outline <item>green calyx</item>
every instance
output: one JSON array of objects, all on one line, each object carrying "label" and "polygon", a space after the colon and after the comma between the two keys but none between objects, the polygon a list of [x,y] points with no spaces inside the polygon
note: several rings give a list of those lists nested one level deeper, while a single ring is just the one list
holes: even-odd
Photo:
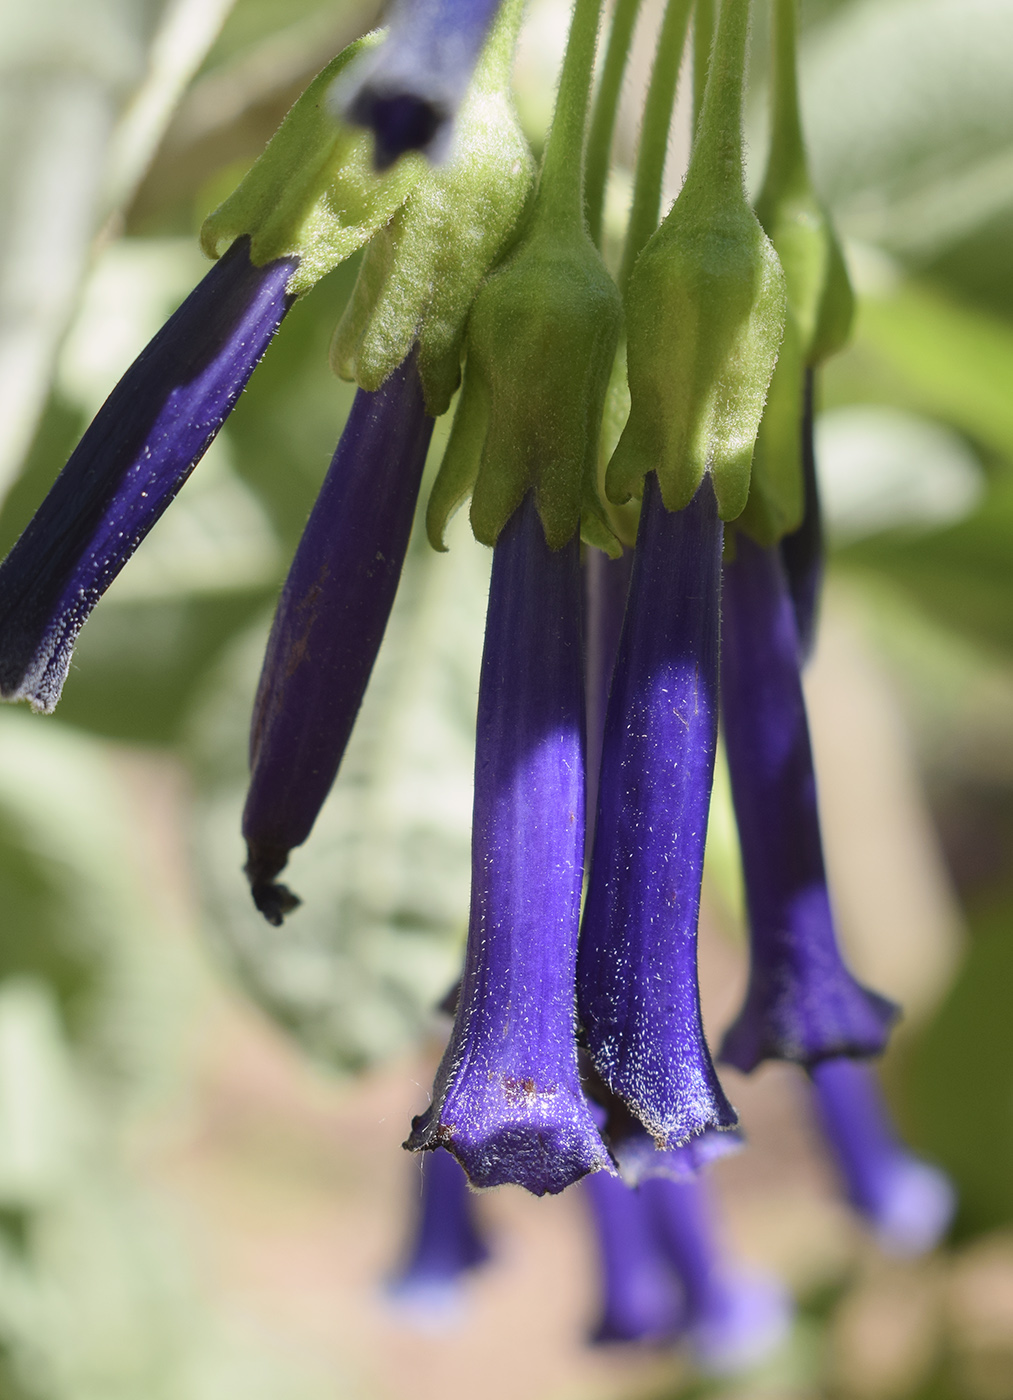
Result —
[{"label": "green calyx", "polygon": [[613,553],[620,550],[597,494],[597,455],[603,408],[621,326],[622,301],[583,223],[583,160],[584,135],[601,0],[577,0],[557,103],[536,195],[515,248],[479,289],[468,321],[464,383],[449,443],[428,505],[427,527],[432,545],[441,550],[449,516],[471,495],[471,524],[477,538],[491,546],[525,495],[532,490],[549,546],[560,549],[580,529],[583,539]]},{"label": "green calyx", "polygon": [[467,98],[457,116],[453,150],[443,166],[428,165],[389,224],[375,234],[366,251],[353,296],[335,334],[331,354],[334,372],[368,390],[376,390],[418,342],[418,366],[428,413],[437,417],[446,411],[459,383],[465,328],[470,308],[482,279],[501,252],[525,205],[533,179],[533,163],[509,94],[509,76],[522,8],[521,0],[508,0],[490,37]]},{"label": "green calyx", "polygon": [[776,249],[785,272],[789,302],[797,322],[805,365],[817,365],[841,348],[848,338],[854,311],[854,298],[841,250],[827,210],[812,188],[806,159],[798,99],[796,52],[796,12],[798,0],[773,0],[771,106],[771,150],[764,183],[756,203],[756,213]]},{"label": "green calyx", "polygon": [[367,242],[396,213],[427,166],[424,156],[409,153],[380,175],[373,168],[371,134],[334,120],[325,107],[325,98],[332,82],[357,55],[378,43],[382,35],[371,34],[349,46],[318,75],[292,107],[259,159],[231,196],[205,220],[200,237],[203,249],[212,259],[221,256],[238,236],[250,235],[252,263],[262,265],[283,257],[299,257],[287,289],[294,295],[303,295],[325,274]]},{"label": "green calyx", "polygon": [[742,92],[748,22],[748,0],[722,0],[698,134],[685,184],[672,209],[635,262],[626,296],[628,374],[631,398],[631,415],[606,473],[607,497],[618,504],[641,494],[644,474],[656,469],[666,508],[684,508],[692,499],[705,472],[711,472],[719,512],[725,520],[736,518],[746,505],[754,446],[785,326],[787,307],[784,275],[774,249],[746,201],[742,177]]},{"label": "green calyx", "polygon": [[747,503],[735,523],[764,547],[770,548],[801,524],[804,511],[804,487],[802,452],[802,430],[804,383],[804,368],[802,340],[793,313],[789,307],[784,335],[755,444]]}]

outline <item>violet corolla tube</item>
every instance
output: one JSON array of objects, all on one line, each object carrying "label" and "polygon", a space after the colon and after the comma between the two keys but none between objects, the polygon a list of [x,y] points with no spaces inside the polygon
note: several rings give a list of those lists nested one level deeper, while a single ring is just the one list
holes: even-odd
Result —
[{"label": "violet corolla tube", "polygon": [[682,1294],[659,1247],[656,1229],[642,1195],[617,1178],[597,1172],[582,1184],[591,1212],[600,1265],[600,1316],[590,1336],[593,1343],[664,1343],[678,1335],[683,1317]]},{"label": "violet corolla tube", "polygon": [[935,1248],[952,1220],[956,1202],[953,1187],[943,1172],[915,1156],[902,1143],[892,1122],[873,1067],[847,1058],[823,1060],[810,1069],[817,1115],[844,1181],[849,1200],[869,1224],[884,1251],[901,1256],[917,1256]]},{"label": "violet corolla tube", "polygon": [[810,367],[805,370],[802,426],[802,455],[804,498],[804,515],[799,527],[780,541],[780,549],[796,619],[801,659],[806,663],[814,649],[825,562],[825,545],[814,441],[814,370]]},{"label": "violet corolla tube", "polygon": [[696,943],[705,838],[716,742],[718,695],[718,642],[722,527],[709,477],[705,477],[691,504],[679,513],[665,510],[654,472],[647,476],[629,596],[605,723],[595,837],[578,961],[578,1013],[591,1057],[602,1079],[642,1122],[659,1147],[674,1148],[709,1129],[731,1129],[738,1121],[720,1086],[704,1036],[697,978]]},{"label": "violet corolla tube", "polygon": [[416,1218],[406,1260],[385,1287],[388,1298],[422,1325],[453,1321],[461,1310],[463,1278],[486,1261],[490,1252],[481,1234],[475,1212],[475,1199],[462,1169],[450,1154],[440,1149],[420,1158],[421,1184]]},{"label": "violet corolla tube", "polygon": [[246,868],[256,906],[274,926],[300,902],[276,877],[286,864],[290,850],[305,841],[336,776],[380,646],[400,578],[434,420],[426,414],[414,351],[375,392],[359,390],[324,482],[296,552],[274,618],[254,706],[250,744],[251,779],[242,821],[248,853]]},{"label": "violet corolla tube", "polygon": [[406,1145],[411,1151],[444,1146],[458,1158],[475,1186],[517,1183],[535,1194],[554,1193],[610,1163],[579,1082],[574,1015],[575,960],[583,866],[584,803],[583,682],[581,650],[579,541],[575,536],[556,552],[548,547],[531,493],[505,525],[495,547],[478,703],[472,853],[472,900],[464,970],[452,1035],[436,1079],[433,1104],[415,1122]]},{"label": "violet corolla tube", "polygon": [[767,1358],[788,1336],[793,1312],[790,1299],[781,1281],[761,1270],[745,1266],[728,1256],[715,1225],[714,1208],[707,1179],[703,1176],[681,1182],[652,1178],[639,1188],[663,1254],[679,1280],[684,1294],[683,1332],[701,1369],[714,1374],[728,1374],[747,1369]]},{"label": "violet corolla tube", "polygon": [[395,0],[390,13],[388,34],[381,45],[358,60],[354,68],[336,82],[329,99],[339,116],[373,131],[375,140],[374,158],[377,169],[385,169],[406,151],[421,150],[434,159],[441,159],[448,149],[453,122],[500,4],[500,0]]},{"label": "violet corolla tube", "polygon": [[27,527],[0,567],[0,694],[8,701],[28,700],[34,710],[51,713],[60,698],[77,637],[92,609],[173,499],[216,436],[295,298],[285,290],[299,259],[292,257],[255,267],[249,259],[249,239],[235,241],[125,373],[99,411]]},{"label": "violet corolla tube", "polygon": [[724,1037],[720,1058],[747,1073],[767,1057],[808,1065],[833,1056],[873,1056],[883,1051],[898,1010],[892,1002],[860,985],[843,962],[836,936],[826,879],[818,815],[815,775],[799,669],[800,658],[795,614],[778,549],[764,549],[740,533],[736,535],[734,560],[725,565],[722,652],[722,705],[729,769],[743,864],[750,931],[751,967],[745,1006]]}]

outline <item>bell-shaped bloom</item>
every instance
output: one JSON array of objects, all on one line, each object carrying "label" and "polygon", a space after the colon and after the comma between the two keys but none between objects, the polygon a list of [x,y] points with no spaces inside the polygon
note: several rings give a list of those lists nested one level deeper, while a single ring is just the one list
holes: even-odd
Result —
[{"label": "bell-shaped bloom", "polygon": [[439,1150],[421,1156],[421,1188],[413,1234],[404,1263],[386,1286],[388,1297],[423,1323],[452,1320],[460,1308],[462,1278],[487,1260],[490,1255],[475,1218],[474,1199],[462,1169],[449,1153]]},{"label": "bell-shaped bloom", "polygon": [[660,1248],[656,1227],[642,1194],[616,1178],[600,1172],[588,1178],[582,1185],[591,1210],[600,1262],[601,1312],[590,1338],[595,1343],[625,1342],[660,1343],[673,1339],[680,1332],[683,1316],[682,1294]]},{"label": "bell-shaped bloom", "polygon": [[406,151],[420,150],[437,159],[445,153],[457,109],[463,97],[501,0],[396,0],[389,17],[389,32],[383,43],[334,86],[333,101],[344,118],[373,131],[375,138],[375,164],[384,169]]},{"label": "bell-shaped bloom", "polygon": [[218,432],[293,301],[286,286],[299,260],[285,257],[258,267],[250,264],[248,239],[237,239],[122,377],[92,422],[41,506],[0,568],[0,692],[5,700],[28,700],[34,709],[51,713],[59,699],[78,634],[97,602],[173,499]]},{"label": "bell-shaped bloom", "polygon": [[583,681],[581,649],[579,544],[576,535],[559,551],[549,547],[530,492],[503,530],[495,547],[478,704],[472,855],[472,900],[465,966],[452,1035],[437,1077],[431,1108],[415,1121],[407,1145],[412,1151],[444,1145],[458,1158],[476,1187],[515,1182],[536,1194],[555,1193],[609,1162],[579,1081],[574,1016],[575,961],[582,879],[584,822]]},{"label": "bell-shaped bloom", "polygon": [[661,1147],[676,1147],[710,1128],[730,1129],[737,1121],[717,1079],[703,1033],[696,966],[696,939],[705,839],[717,730],[718,642],[722,529],[708,477],[686,510],[670,513],[663,504],[655,475],[647,475],[630,591],[606,718],[594,846],[578,962],[578,1013],[595,1068],[614,1094],[623,1100]]},{"label": "bell-shaped bloom", "polygon": [[818,1116],[842,1176],[852,1205],[867,1219],[881,1247],[891,1254],[917,1256],[937,1246],[951,1221],[956,1203],[953,1187],[943,1172],[913,1155],[899,1139],[872,1066],[846,1058],[822,1060],[810,1070]]},{"label": "bell-shaped bloom", "polygon": [[250,746],[251,780],[242,823],[248,850],[247,872],[258,909],[276,926],[299,900],[274,878],[286,863],[290,850],[306,839],[335,778],[381,642],[401,574],[434,419],[426,415],[414,353],[374,392],[359,391],[295,556],[274,619],[254,707]]},{"label": "bell-shaped bloom", "polygon": [[815,776],[799,668],[799,644],[794,612],[778,550],[763,549],[741,533],[736,536],[734,561],[725,566],[722,651],[722,703],[729,768],[742,855],[750,927],[751,971],[745,1006],[725,1036],[720,1058],[747,1072],[767,1057],[809,1064],[834,1056],[873,1056],[883,1050],[898,1009],[890,1002],[860,985],[845,966],[837,942],[827,887],[818,816]]},{"label": "bell-shaped bloom", "polygon": [[824,570],[824,535],[816,467],[814,437],[814,370],[810,367],[805,370],[802,430],[802,459],[804,498],[804,515],[799,527],[780,541],[780,550],[796,620],[802,663],[810,658],[814,645]]},{"label": "bell-shaped bloom", "polygon": [[701,1368],[717,1375],[743,1370],[763,1360],[785,1339],[791,1323],[792,1305],[783,1285],[769,1273],[747,1268],[729,1258],[716,1229],[713,1204],[705,1177],[680,1182],[651,1178],[639,1188],[664,1255],[681,1284],[684,1298],[683,1331]]}]

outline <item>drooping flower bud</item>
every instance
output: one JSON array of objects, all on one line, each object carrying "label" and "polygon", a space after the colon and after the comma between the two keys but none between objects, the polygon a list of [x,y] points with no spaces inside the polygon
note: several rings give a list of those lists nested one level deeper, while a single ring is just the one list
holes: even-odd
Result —
[{"label": "drooping flower bud", "polygon": [[374,159],[378,169],[385,169],[406,151],[422,151],[435,161],[445,156],[455,117],[501,0],[396,0],[390,15],[389,32],[381,45],[362,58],[348,75],[333,82],[327,96],[327,108],[337,117],[367,127],[375,137]]},{"label": "drooping flower bud", "polygon": [[395,217],[373,237],[365,253],[354,293],[336,332],[332,349],[332,365],[341,377],[355,380],[365,389],[376,390],[415,344],[427,411],[435,417],[445,412],[459,383],[465,326],[479,284],[501,251],[522,210],[532,183],[533,163],[514,108],[510,90],[510,74],[523,0],[507,0],[495,25],[457,121],[453,142],[445,164],[425,169]]},{"label": "drooping flower bud", "polygon": [[174,498],[219,431],[293,301],[288,286],[299,265],[292,256],[254,266],[244,237],[213,267],[123,376],[86,432],[42,504],[0,568],[0,694],[7,700],[28,700],[35,710],[51,712],[59,700],[78,634],[97,602]]},{"label": "drooping flower bud", "polygon": [[768,1356],[786,1338],[792,1319],[792,1304],[782,1284],[770,1274],[735,1263],[727,1255],[719,1239],[707,1180],[702,1177],[684,1182],[650,1179],[640,1188],[663,1251],[680,1282],[684,1293],[684,1329],[698,1365],[712,1374],[727,1374],[749,1368]]},{"label": "drooping flower bud", "polygon": [[420,1158],[421,1188],[412,1239],[404,1263],[387,1283],[387,1296],[423,1323],[453,1319],[461,1305],[461,1279],[488,1259],[490,1251],[481,1236],[465,1174],[450,1154],[439,1149]]},{"label": "drooping flower bud", "polygon": [[425,409],[414,354],[374,393],[359,391],[294,558],[273,622],[253,712],[250,746],[251,782],[242,819],[248,852],[247,871],[257,908],[276,926],[300,901],[276,880],[292,848],[306,840],[338,770],[376,658],[400,578],[433,424]]},{"label": "drooping flower bud", "polygon": [[436,1080],[432,1107],[415,1121],[407,1146],[412,1150],[444,1146],[458,1158],[476,1187],[515,1182],[536,1194],[557,1193],[590,1171],[608,1167],[608,1158],[580,1086],[575,1037],[573,986],[583,867],[584,777],[579,545],[575,535],[560,551],[548,547],[532,496],[528,496],[503,530],[495,548],[478,708],[472,858],[472,901],[465,966],[452,1035]]},{"label": "drooping flower bud", "polygon": [[778,550],[765,550],[741,533],[735,539],[735,558],[725,565],[722,653],[722,705],[727,752],[744,869],[751,942],[750,980],[745,1006],[723,1040],[721,1058],[747,1072],[767,1057],[794,1060],[806,1065],[841,1055],[868,1056],[882,1052],[898,1008],[859,984],[845,966],[837,943],[827,887],[818,817],[815,778],[801,682],[798,633]]},{"label": "drooping flower bud", "polygon": [[872,1067],[849,1058],[823,1060],[809,1069],[816,1107],[825,1135],[844,1180],[849,1201],[866,1218],[882,1248],[893,1255],[916,1256],[935,1248],[949,1225],[955,1208],[955,1191],[943,1172],[913,1155],[899,1139]]},{"label": "drooping flower bud", "polygon": [[320,278],[362,246],[392,218],[425,168],[422,156],[407,156],[382,176],[372,166],[370,137],[360,129],[334,120],[324,109],[325,96],[332,83],[356,58],[375,49],[382,36],[373,33],[347,47],[313,81],[293,106],[266,148],[235,191],[204,221],[200,242],[210,257],[220,257],[236,238],[249,237],[251,259],[257,266],[282,258],[296,258],[287,289],[296,296],[306,293]]},{"label": "drooping flower bud", "polygon": [[469,320],[464,384],[449,444],[429,504],[427,522],[431,543],[441,549],[447,521],[470,493],[472,526],[477,539],[493,545],[508,519],[531,490],[550,546],[560,548],[580,529],[588,542],[615,553],[619,547],[607,523],[597,493],[597,455],[603,406],[619,334],[622,307],[618,292],[588,234],[583,214],[583,155],[586,112],[601,0],[577,0],[556,108],[535,197],[515,248],[479,289]]},{"label": "drooping flower bud", "polygon": [[696,967],[696,938],[705,836],[717,732],[718,635],[722,530],[709,477],[687,510],[669,513],[654,474],[648,476],[623,632],[609,700],[602,757],[596,830],[578,962],[578,1013],[596,1069],[608,1086],[637,1116],[660,1147],[676,1147],[709,1129],[733,1128],[737,1119],[719,1084],[703,1034]]},{"label": "drooping flower bud", "polygon": [[621,1342],[660,1343],[673,1339],[680,1330],[684,1311],[681,1293],[659,1247],[655,1226],[642,1195],[615,1177],[599,1172],[586,1180],[582,1187],[591,1209],[600,1262],[601,1312],[590,1338],[596,1344]]},{"label": "drooping flower bud", "polygon": [[690,503],[705,473],[710,474],[721,518],[734,519],[746,504],[754,444],[784,329],[786,310],[784,279],[776,254],[745,199],[742,175],[742,90],[749,8],[745,0],[723,0],[698,134],[685,183],[670,213],[636,260],[626,296],[630,417],[606,474],[606,495],[617,503],[641,493],[644,475],[655,470],[666,507],[677,511]]}]

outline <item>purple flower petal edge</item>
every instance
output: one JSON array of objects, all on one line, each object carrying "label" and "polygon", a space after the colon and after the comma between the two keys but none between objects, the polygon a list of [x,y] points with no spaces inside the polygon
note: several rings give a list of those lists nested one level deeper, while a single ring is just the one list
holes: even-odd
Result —
[{"label": "purple flower petal edge", "polygon": [[250,745],[251,779],[242,823],[249,854],[246,867],[256,905],[275,926],[300,901],[275,879],[293,849],[305,840],[335,779],[379,649],[401,574],[434,420],[426,415],[414,351],[376,392],[359,391],[289,571],[273,623],[254,707]]},{"label": "purple flower petal edge", "polygon": [[443,1145],[457,1157],[476,1187],[517,1183],[535,1194],[554,1193],[610,1163],[579,1082],[574,1015],[575,960],[583,866],[584,776],[579,544],[576,537],[559,551],[549,549],[530,493],[508,522],[495,546],[478,706],[472,858],[472,904],[464,971],[452,1035],[436,1080],[432,1107],[415,1121],[406,1146],[414,1151]]},{"label": "purple flower petal edge", "polygon": [[114,388],[36,513],[0,568],[0,694],[9,701],[28,700],[36,711],[52,712],[60,698],[77,636],[96,603],[173,499],[217,434],[294,300],[285,290],[298,259],[282,259],[257,268],[250,263],[248,238],[237,240],[158,333]]},{"label": "purple flower petal edge", "polygon": [[799,650],[795,616],[778,550],[765,550],[739,533],[734,560],[725,566],[722,665],[722,709],[732,789],[742,854],[750,928],[751,970],[745,1006],[725,1036],[720,1057],[746,1073],[767,1057],[809,1064],[840,1055],[869,1056],[882,1052],[898,1012],[893,1003],[860,985],[846,968],[837,943],[824,866],[811,747],[799,670]]},{"label": "purple flower petal edge", "polygon": [[705,838],[717,732],[718,640],[722,527],[709,477],[686,510],[670,513],[664,508],[655,474],[647,476],[632,579],[606,721],[593,856],[578,958],[578,1012],[592,1060],[605,1083],[639,1118],[660,1147],[676,1147],[708,1129],[730,1129],[738,1122],[717,1078],[703,1032],[696,967],[696,940]]},{"label": "purple flower petal edge", "polygon": [[420,150],[437,159],[445,153],[457,108],[466,90],[501,0],[399,0],[392,11],[388,36],[376,51],[360,60],[355,73],[338,82],[336,96],[348,120],[374,131],[376,164],[382,170],[407,151]]},{"label": "purple flower petal edge", "polygon": [[844,1058],[823,1060],[810,1069],[816,1105],[823,1130],[844,1179],[849,1200],[869,1222],[882,1248],[892,1254],[915,1257],[937,1246],[952,1220],[956,1202],[955,1191],[944,1173],[910,1153],[898,1137],[872,1066]]}]

